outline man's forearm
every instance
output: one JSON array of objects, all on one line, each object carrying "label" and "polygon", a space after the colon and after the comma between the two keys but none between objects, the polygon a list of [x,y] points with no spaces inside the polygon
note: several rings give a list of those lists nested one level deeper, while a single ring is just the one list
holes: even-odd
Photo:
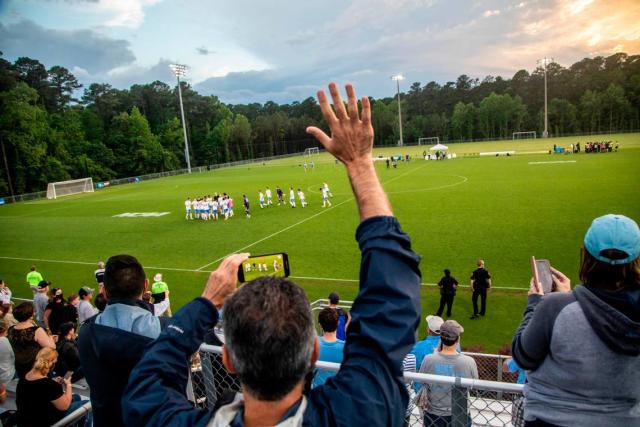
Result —
[{"label": "man's forearm", "polygon": [[360,220],[363,221],[371,217],[378,216],[394,216],[387,196],[382,187],[375,170],[372,159],[367,159],[356,162],[347,165],[348,173],[353,191],[357,201],[360,215]]}]

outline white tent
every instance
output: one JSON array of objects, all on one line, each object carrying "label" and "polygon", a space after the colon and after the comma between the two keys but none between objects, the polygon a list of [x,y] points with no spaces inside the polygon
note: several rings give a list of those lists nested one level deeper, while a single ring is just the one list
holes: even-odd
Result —
[{"label": "white tent", "polygon": [[429,150],[434,151],[443,151],[448,150],[448,147],[442,144],[438,143],[429,149]]}]

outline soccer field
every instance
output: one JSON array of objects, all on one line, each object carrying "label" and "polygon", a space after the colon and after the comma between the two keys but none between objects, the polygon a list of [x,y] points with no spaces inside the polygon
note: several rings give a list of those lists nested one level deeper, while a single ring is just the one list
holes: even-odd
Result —
[{"label": "soccer field", "polygon": [[[311,302],[337,290],[343,299],[353,299],[357,290],[359,251],[354,238],[358,215],[343,165],[337,165],[327,154],[312,157],[316,169],[305,172],[299,157],[112,187],[93,193],[0,206],[0,274],[17,297],[32,297],[24,281],[30,265],[35,264],[44,277],[71,294],[85,284],[94,287],[95,263],[117,253],[133,254],[143,263],[149,278],[161,271],[170,288],[173,311],[200,293],[208,272],[214,269],[225,255],[239,250],[259,254],[288,252],[292,277],[305,288]],[[465,346],[482,345],[487,352],[509,343],[524,308],[529,278],[529,255],[547,259],[577,283],[579,244],[592,218],[608,213],[620,213],[640,220],[640,134],[555,139],[457,144],[450,145],[450,151],[459,154],[456,160],[426,161],[419,158],[426,147],[412,147],[377,149],[375,155],[412,154],[412,162],[399,162],[397,169],[387,169],[382,161],[376,167],[399,220],[412,239],[414,250],[421,255],[423,315],[435,312],[440,298],[432,284],[438,281],[445,267],[463,284],[467,286],[477,258],[483,258],[493,278],[494,290],[489,294],[487,319],[468,320],[472,310],[468,288],[459,289],[452,315],[467,329],[462,339]],[[216,193],[228,192],[235,200],[235,216],[228,221],[185,221],[184,198]],[[556,155],[538,153],[556,144],[564,147],[573,141],[620,140],[620,152],[592,154]],[[289,187],[304,190],[309,206],[292,209],[288,204],[261,209],[257,202],[257,191],[269,186],[275,194],[277,184],[284,190],[287,201]],[[508,157],[477,157],[464,154],[515,149],[516,155]],[[331,207],[323,208],[319,188],[327,181],[333,194]],[[241,194],[247,194],[251,201],[252,218],[244,218]],[[162,216],[122,217],[121,213],[168,213]]]}]

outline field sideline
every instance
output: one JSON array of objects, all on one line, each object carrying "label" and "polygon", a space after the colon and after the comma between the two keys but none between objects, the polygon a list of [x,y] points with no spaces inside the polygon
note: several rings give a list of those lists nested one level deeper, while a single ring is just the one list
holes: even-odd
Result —
[{"label": "field sideline", "polygon": [[[354,299],[357,289],[359,252],[354,237],[358,221],[357,211],[344,169],[325,154],[314,156],[316,169],[305,173],[298,157],[112,187],[95,193],[0,206],[0,274],[17,297],[31,297],[23,279],[30,265],[35,263],[46,278],[70,293],[85,284],[93,286],[95,263],[117,253],[130,253],[141,259],[149,277],[161,271],[170,287],[173,311],[200,292],[206,276],[227,253],[247,250],[255,254],[288,251],[294,279],[303,286],[312,302],[336,289],[344,299]],[[454,161],[428,162],[417,158],[428,147],[376,148],[374,155],[411,154],[415,159],[388,171],[382,161],[376,168],[403,228],[411,235],[414,248],[421,256],[423,314],[434,313],[439,302],[434,286],[445,267],[465,286],[478,256],[485,259],[496,289],[489,295],[488,318],[471,322],[470,292],[467,288],[459,289],[453,315],[466,327],[463,344],[494,351],[509,341],[524,308],[529,275],[528,255],[547,258],[576,283],[580,242],[592,218],[612,211],[640,220],[639,178],[640,134],[455,144],[449,146],[460,157]],[[227,222],[211,223],[184,220],[184,198],[217,192],[229,192],[236,202],[236,216]],[[276,206],[261,210],[257,203],[257,191],[269,185],[273,191],[279,184],[287,194],[289,186],[303,189],[310,204],[306,209]],[[556,145],[608,139],[621,141],[619,153],[552,155],[540,153]],[[319,190],[322,182],[328,182],[334,195],[331,208],[322,208]],[[506,150],[530,153],[508,157],[477,157],[464,154]],[[129,212],[170,212],[160,217],[126,218],[114,216]],[[244,192],[250,197],[253,218],[245,219],[240,200]]]}]

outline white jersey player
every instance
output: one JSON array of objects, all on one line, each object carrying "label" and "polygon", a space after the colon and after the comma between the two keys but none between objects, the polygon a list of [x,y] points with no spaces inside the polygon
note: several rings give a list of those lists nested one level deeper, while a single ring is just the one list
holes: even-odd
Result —
[{"label": "white jersey player", "polygon": [[274,272],[278,272],[278,261],[276,260],[273,261],[273,266]]},{"label": "white jersey player", "polygon": [[267,206],[272,205],[272,193],[269,187],[267,187],[265,191],[266,198],[267,202]]},{"label": "white jersey player", "polygon": [[259,200],[259,204],[261,209],[265,207],[265,198],[263,193],[262,190],[259,190],[259,195],[258,193]]},{"label": "white jersey player", "polygon": [[306,202],[304,193],[300,190],[302,189],[298,189],[298,197],[300,200],[301,206],[304,208],[307,204]]},{"label": "white jersey player", "polygon": [[292,188],[290,188],[289,197],[289,202],[291,207],[294,208],[296,207],[295,196],[294,189]]},{"label": "white jersey player", "polygon": [[328,185],[325,181],[323,184],[323,187],[326,191],[329,197],[333,197],[333,194],[332,194]]},{"label": "white jersey player", "polygon": [[218,219],[219,205],[218,201],[214,198],[212,202],[212,216],[215,221],[219,220]]},{"label": "white jersey player", "polygon": [[198,211],[197,213],[198,205],[197,201],[195,198],[191,200],[191,210],[192,212],[195,216],[195,218],[198,218]]},{"label": "white jersey player", "polygon": [[322,207],[329,206],[333,205],[330,203],[329,198],[328,192],[325,188],[321,188],[320,190],[322,193],[322,198],[323,202]]},{"label": "white jersey player", "polygon": [[187,198],[185,202],[184,202],[186,214],[186,217],[184,217],[188,220],[192,220],[193,218],[191,207],[191,202],[190,198]]}]

